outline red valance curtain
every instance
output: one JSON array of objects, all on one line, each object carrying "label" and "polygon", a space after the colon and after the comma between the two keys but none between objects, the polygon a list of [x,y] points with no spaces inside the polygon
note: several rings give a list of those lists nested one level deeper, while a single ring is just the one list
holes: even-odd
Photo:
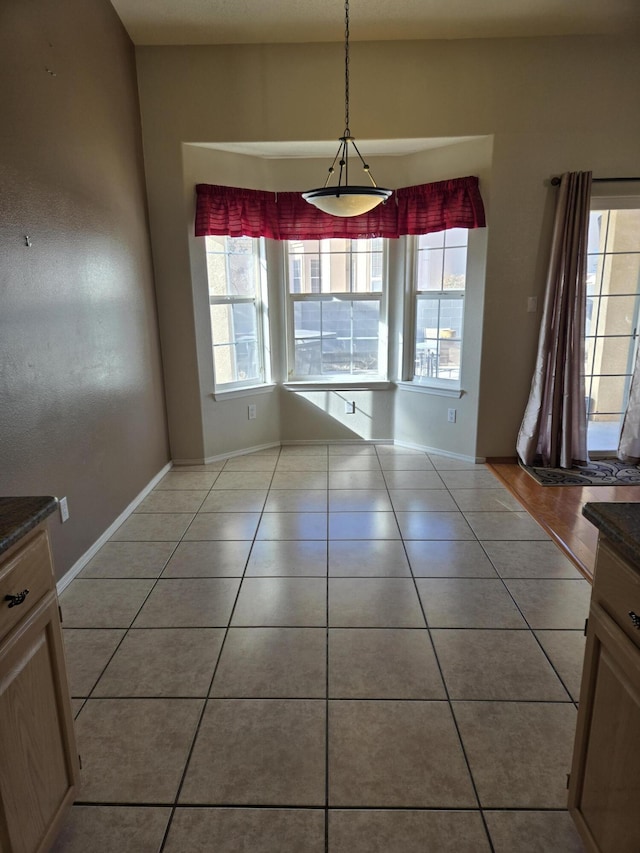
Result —
[{"label": "red valance curtain", "polygon": [[263,237],[279,240],[303,240],[337,238],[395,238],[410,234],[425,234],[453,228],[476,228],[485,226],[485,214],[476,176],[455,179],[397,189],[386,203],[363,215],[349,218],[335,217],[324,213],[305,201],[299,192],[273,192],[204,184],[196,185],[197,198],[195,236],[217,235]]}]

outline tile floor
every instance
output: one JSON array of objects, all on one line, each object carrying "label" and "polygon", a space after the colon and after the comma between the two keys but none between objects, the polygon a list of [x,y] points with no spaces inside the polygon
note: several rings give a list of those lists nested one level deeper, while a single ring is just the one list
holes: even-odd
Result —
[{"label": "tile floor", "polygon": [[305,445],[268,450],[197,468],[171,470],[61,596],[70,679],[83,769],[79,798],[55,848],[56,853],[326,853],[577,853],[584,850],[564,810],[590,586],[485,467],[384,445]]}]

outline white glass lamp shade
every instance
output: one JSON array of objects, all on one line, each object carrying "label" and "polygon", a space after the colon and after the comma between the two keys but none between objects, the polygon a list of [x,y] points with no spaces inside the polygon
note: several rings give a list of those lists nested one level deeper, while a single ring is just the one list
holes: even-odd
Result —
[{"label": "white glass lamp shade", "polygon": [[348,217],[357,216],[368,212],[391,196],[393,191],[376,187],[348,186],[328,187],[308,191],[302,194],[305,200],[327,214],[340,217]]}]

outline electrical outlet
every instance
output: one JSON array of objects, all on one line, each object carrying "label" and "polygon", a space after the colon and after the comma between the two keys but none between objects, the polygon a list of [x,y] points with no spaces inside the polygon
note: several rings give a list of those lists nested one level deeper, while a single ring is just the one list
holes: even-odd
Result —
[{"label": "electrical outlet", "polygon": [[355,414],[356,408],[355,402],[351,401],[345,401],[345,413],[348,414]]},{"label": "electrical outlet", "polygon": [[450,423],[456,423],[456,416],[457,410],[454,408],[449,408],[447,411],[447,421]]},{"label": "electrical outlet", "polygon": [[252,404],[248,406],[248,418],[249,420],[256,419],[256,404]]},{"label": "electrical outlet", "polygon": [[67,497],[62,497],[59,502],[59,508],[60,518],[62,523],[66,522],[69,518],[69,511],[68,506]]},{"label": "electrical outlet", "polygon": [[535,313],[537,310],[537,297],[529,297],[527,301],[527,312],[531,313]]}]

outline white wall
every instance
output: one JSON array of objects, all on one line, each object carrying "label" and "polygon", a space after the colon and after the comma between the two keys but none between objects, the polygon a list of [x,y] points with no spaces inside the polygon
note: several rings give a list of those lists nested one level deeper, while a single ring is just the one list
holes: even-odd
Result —
[{"label": "white wall", "polygon": [[[462,397],[456,430],[448,429],[441,416],[447,401],[398,393],[391,421],[403,441],[419,435],[424,446],[446,446],[467,456],[513,456],[515,439],[526,400],[533,366],[539,316],[525,312],[528,296],[542,296],[555,190],[548,185],[549,176],[569,170],[593,170],[595,176],[640,175],[640,112],[635,107],[640,89],[640,41],[636,38],[568,37],[558,38],[415,42],[354,43],[351,58],[351,128],[359,139],[489,136],[493,137],[485,300],[467,310],[466,345],[480,349],[476,375],[463,377],[479,389],[476,401]],[[196,326],[203,322],[192,283],[189,244],[193,200],[185,199],[182,143],[318,140],[342,133],[342,45],[333,44],[194,47],[140,47],[137,53],[147,179],[173,456],[195,459],[219,444],[230,450],[238,440],[253,444],[252,435],[238,435],[239,420],[211,407],[203,338]],[[280,189],[303,189],[319,181],[294,160],[287,175],[297,184]],[[396,186],[389,157],[373,169],[380,185]],[[308,433],[306,413],[287,411],[287,433],[299,422]],[[223,183],[244,185],[237,165],[229,162]],[[268,422],[275,424],[281,405],[275,405]],[[263,436],[264,425],[254,427]]]}]

